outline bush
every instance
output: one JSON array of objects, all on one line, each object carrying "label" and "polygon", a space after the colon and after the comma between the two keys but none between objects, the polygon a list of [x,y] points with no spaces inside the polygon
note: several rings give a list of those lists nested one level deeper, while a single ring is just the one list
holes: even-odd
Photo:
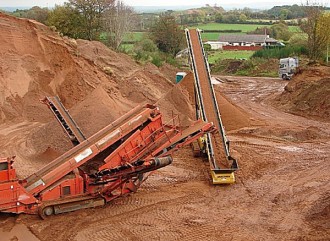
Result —
[{"label": "bush", "polygon": [[155,62],[154,64],[158,66],[159,65],[161,65],[160,60],[159,62],[160,59],[157,47],[151,39],[146,38],[141,41],[137,42],[136,42],[133,48],[134,52],[135,53],[134,58],[139,61],[146,61]]},{"label": "bush", "polygon": [[205,51],[211,51],[211,45],[209,44],[204,44],[203,46]]},{"label": "bush", "polygon": [[151,63],[157,66],[158,67],[160,67],[163,63],[162,59],[161,58],[157,52],[156,55],[155,53],[152,57],[152,59]]},{"label": "bush", "polygon": [[292,56],[296,56],[305,55],[307,54],[307,50],[306,47],[302,46],[287,46],[283,47],[279,47],[271,49],[267,49],[265,48],[261,50],[256,51],[252,56],[252,58],[263,58],[267,59],[274,58],[280,59],[278,58],[286,58]]},{"label": "bush", "polygon": [[132,52],[135,59],[136,60],[143,63],[150,62],[158,67],[162,66],[164,62],[168,63],[175,66],[179,66],[176,60],[171,54],[162,52],[158,49],[156,45],[151,39],[145,38],[142,41],[136,42],[133,48]]},{"label": "bush", "polygon": [[158,51],[158,49],[156,45],[151,39],[145,38],[143,39],[135,45],[142,47],[141,48],[142,50],[148,52],[154,52]]},{"label": "bush", "polygon": [[173,56],[167,55],[166,60],[167,63],[173,66],[175,66],[179,67],[179,64],[176,58],[171,57]]},{"label": "bush", "polygon": [[133,49],[135,47],[131,44],[121,44],[118,49],[118,51],[129,55],[133,55]]},{"label": "bush", "polygon": [[149,59],[149,54],[141,50],[137,50],[139,51],[135,51],[135,53],[134,58],[139,61],[145,61]]},{"label": "bush", "polygon": [[289,42],[291,46],[302,46],[307,48],[307,47],[308,36],[305,34],[298,33],[300,34],[295,34],[290,38]]}]

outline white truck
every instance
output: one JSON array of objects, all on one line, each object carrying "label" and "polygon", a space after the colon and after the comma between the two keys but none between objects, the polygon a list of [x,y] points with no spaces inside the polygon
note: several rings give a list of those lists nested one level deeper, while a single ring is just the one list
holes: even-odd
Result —
[{"label": "white truck", "polygon": [[296,57],[290,57],[288,58],[284,58],[280,59],[279,68],[279,77],[283,79],[284,80],[290,80],[294,74],[295,73],[295,69],[298,67],[299,63],[298,58]]}]

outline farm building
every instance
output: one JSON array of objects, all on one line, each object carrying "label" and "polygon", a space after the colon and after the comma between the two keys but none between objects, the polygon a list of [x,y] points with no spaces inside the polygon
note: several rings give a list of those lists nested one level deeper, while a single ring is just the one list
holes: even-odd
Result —
[{"label": "farm building", "polygon": [[222,49],[224,45],[224,43],[217,41],[209,41],[205,42],[205,44],[209,44],[210,45],[212,50]]},{"label": "farm building", "polygon": [[240,50],[256,50],[260,49],[264,46],[276,46],[283,45],[282,43],[277,40],[273,38],[270,38],[269,35],[253,35],[233,34],[229,34],[227,35],[220,35],[219,40],[217,41],[210,41],[206,42],[206,43],[211,45],[211,49],[220,49],[229,50],[233,49]]},{"label": "farm building", "polygon": [[230,49],[245,50],[256,50],[260,49],[264,46],[275,46],[282,45],[282,43],[281,43],[275,39],[269,37],[269,35],[252,35],[232,34],[230,35],[221,35],[219,38],[219,42],[224,44],[223,45],[223,49],[232,50]]}]

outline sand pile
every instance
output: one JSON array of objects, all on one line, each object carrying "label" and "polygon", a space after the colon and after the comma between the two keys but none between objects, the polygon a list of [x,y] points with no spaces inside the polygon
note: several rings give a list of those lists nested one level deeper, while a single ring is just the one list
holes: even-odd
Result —
[{"label": "sand pile", "polygon": [[316,67],[310,67],[306,69],[301,69],[288,84],[285,88],[284,92],[276,98],[277,103],[275,103],[285,110],[298,115],[307,116],[328,121],[330,120],[330,67],[322,66]]},{"label": "sand pile", "polygon": [[233,103],[222,94],[221,93],[221,86],[215,86],[216,96],[221,115],[221,116],[225,130],[229,131],[236,130],[246,127],[250,127],[254,125],[258,124],[255,119],[254,119],[246,112],[242,109],[233,104]]},{"label": "sand pile", "polygon": [[99,72],[94,73],[94,67],[86,61],[73,55],[76,51],[76,43],[72,40],[64,39],[50,30],[44,25],[23,19],[19,19],[2,14],[0,14],[0,53],[1,57],[0,62],[0,88],[1,92],[0,109],[1,116],[0,123],[24,119],[30,121],[48,122],[52,116],[45,109],[38,100],[45,95],[59,95],[68,108],[72,106],[84,98],[94,89],[94,86],[104,81],[109,81],[105,73]]},{"label": "sand pile", "polygon": [[[229,100],[221,93],[221,84],[215,84],[214,87],[215,92],[224,127],[227,131],[236,130],[242,128],[251,126],[255,120],[248,114],[243,110],[235,105]],[[194,77],[192,72],[189,72],[181,82],[176,86],[180,86],[180,92],[182,88],[183,89],[188,92],[189,105],[185,106],[185,108],[180,107],[180,110],[184,110],[183,112],[186,117],[190,117],[185,121],[190,120],[190,121],[195,120],[195,116],[194,81]],[[168,102],[171,103],[175,103],[175,98]],[[203,103],[208,105],[212,103]],[[182,101],[181,99],[178,101]]]},{"label": "sand pile", "polygon": [[165,74],[166,77],[174,83],[175,83],[176,76],[177,72],[181,72],[183,70],[177,68],[172,65],[170,65],[166,63],[165,63],[159,68],[161,72]]},{"label": "sand pile", "polygon": [[[58,95],[69,110],[84,133],[88,137],[137,105],[147,103],[154,103],[163,96],[172,88],[173,84],[162,71],[153,65],[140,66],[127,55],[117,53],[109,49],[101,43],[95,41],[75,40],[63,37],[42,24],[26,19],[20,19],[0,13],[0,124],[5,123],[9,124],[23,121],[44,123],[43,127],[32,130],[27,138],[26,145],[30,150],[29,157],[44,156],[48,153],[59,153],[71,148],[71,145],[54,119],[47,107],[38,101],[45,96]],[[169,101],[175,98],[176,102],[172,106],[163,101],[165,116],[173,110],[181,114],[180,108],[185,110],[187,96],[179,90]]]}]

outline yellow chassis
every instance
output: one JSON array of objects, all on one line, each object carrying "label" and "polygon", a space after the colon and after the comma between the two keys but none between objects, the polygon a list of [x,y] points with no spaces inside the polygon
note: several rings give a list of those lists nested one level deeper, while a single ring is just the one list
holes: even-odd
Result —
[{"label": "yellow chassis", "polygon": [[235,176],[233,172],[231,173],[215,173],[220,171],[218,171],[210,170],[213,184],[231,184],[235,183]]}]

